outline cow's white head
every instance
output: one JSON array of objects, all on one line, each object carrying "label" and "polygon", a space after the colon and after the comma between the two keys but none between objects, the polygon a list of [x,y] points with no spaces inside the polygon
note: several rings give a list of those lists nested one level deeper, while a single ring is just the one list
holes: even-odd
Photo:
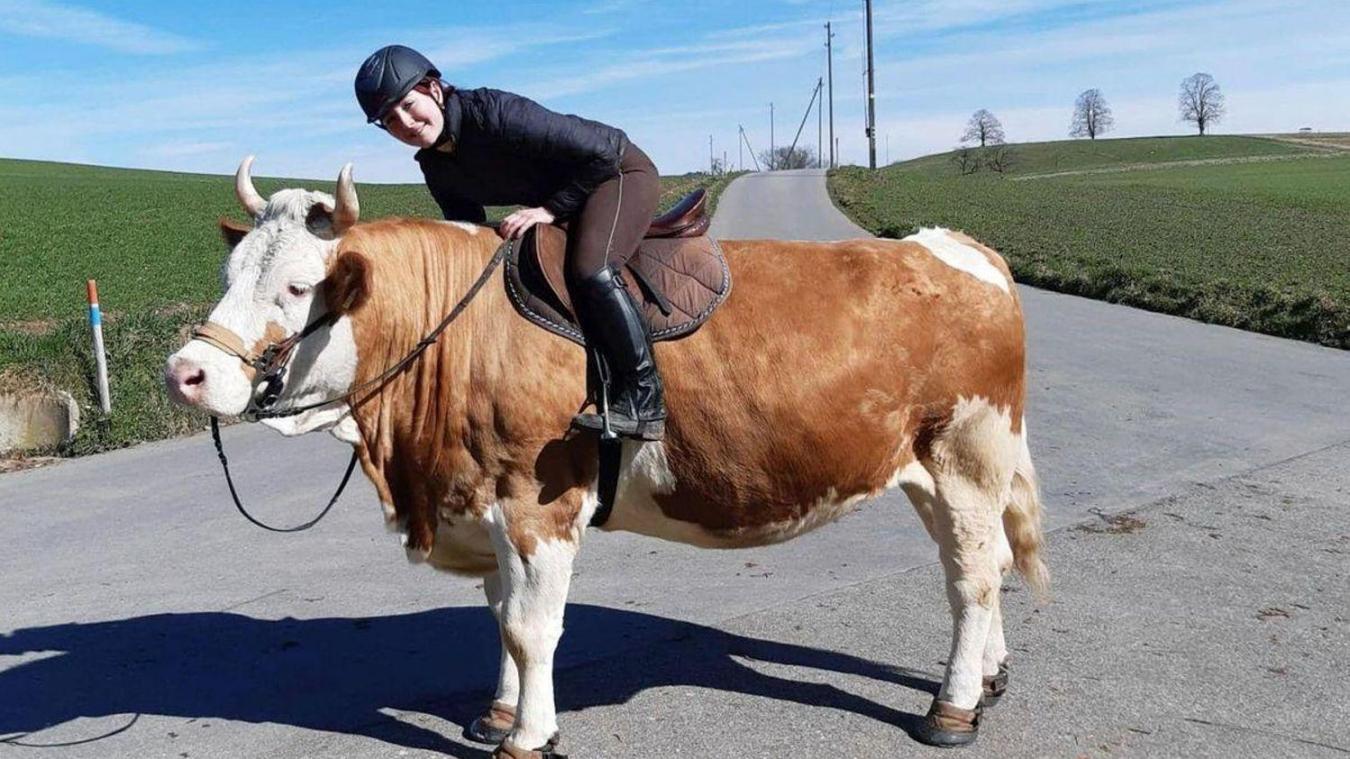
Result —
[{"label": "cow's white head", "polygon": [[[236,175],[236,196],[255,224],[248,228],[222,218],[221,231],[231,251],[223,272],[225,293],[209,317],[211,340],[195,338],[168,359],[164,378],[172,400],[221,416],[242,415],[264,390],[254,372],[238,354],[258,355],[269,345],[301,332],[307,325],[330,314],[339,316],[332,324],[318,329],[297,345],[284,374],[284,391],[277,406],[298,405],[337,396],[352,386],[357,357],[349,320],[340,312],[354,303],[328,304],[344,272],[329,270],[338,240],[359,218],[359,207],[349,164],[339,174],[336,200],[327,193],[283,188],[264,200],[254,187],[250,175],[252,155],[242,162]],[[347,404],[336,404],[292,417],[264,421],[287,435],[333,426],[348,414]]]}]

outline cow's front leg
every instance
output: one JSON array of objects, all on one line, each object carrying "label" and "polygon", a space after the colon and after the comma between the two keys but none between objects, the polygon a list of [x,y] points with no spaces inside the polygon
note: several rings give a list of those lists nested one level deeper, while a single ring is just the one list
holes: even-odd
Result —
[{"label": "cow's front leg", "polygon": [[494,535],[503,592],[500,615],[503,642],[519,673],[519,690],[515,725],[494,756],[519,758],[534,757],[549,753],[557,743],[558,733],[552,679],[554,652],[563,630],[563,618],[577,545],[576,532],[560,536],[536,533],[528,522],[512,524],[498,506]]},{"label": "cow's front leg", "polygon": [[[519,674],[516,664],[504,642],[504,633],[499,637],[500,653],[499,679],[494,699],[488,711],[469,725],[465,732],[470,739],[487,744],[500,744],[514,727],[519,694]],[[499,634],[502,629],[502,607],[504,595],[502,575],[499,571],[484,577],[484,591],[491,611],[498,624]]]}]

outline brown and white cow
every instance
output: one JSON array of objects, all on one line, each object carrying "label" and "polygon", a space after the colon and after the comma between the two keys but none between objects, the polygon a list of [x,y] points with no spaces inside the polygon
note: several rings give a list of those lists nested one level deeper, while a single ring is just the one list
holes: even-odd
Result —
[{"label": "brown and white cow", "polygon": [[[1021,306],[1006,264],[996,252],[959,233],[929,228],[903,240],[863,239],[842,242],[722,241],[736,288],[707,324],[685,339],[656,346],[670,409],[665,442],[625,442],[616,506],[606,528],[710,547],[757,546],[786,540],[838,518],[864,499],[897,487],[907,494],[939,549],[955,629],[947,669],[921,738],[949,745],[973,740],[983,694],[1000,681],[1006,654],[999,603],[1002,574],[1014,565],[1037,591],[1045,587],[1040,506],[1024,421],[1025,349]],[[392,526],[404,533],[408,557],[450,572],[481,577],[504,643],[494,709],[483,724],[505,734],[498,755],[522,757],[549,750],[558,730],[551,675],[574,560],[596,504],[596,440],[567,430],[584,390],[584,352],[516,316],[502,287],[489,286],[419,360],[367,399],[264,422],[290,436],[324,429],[355,447]],[[240,166],[236,192],[255,221],[251,231],[221,224],[232,249],[226,268],[226,292],[209,318],[256,348],[295,333],[318,316],[335,311],[341,318],[300,342],[288,372],[281,404],[323,400],[370,379],[403,357],[461,297],[502,241],[492,228],[419,219],[389,219],[356,225],[356,194],[345,168],[337,196],[288,188],[263,201],[248,178],[249,160]],[[174,399],[217,415],[239,415],[255,391],[237,356],[195,339],[169,358],[165,380]]]}]

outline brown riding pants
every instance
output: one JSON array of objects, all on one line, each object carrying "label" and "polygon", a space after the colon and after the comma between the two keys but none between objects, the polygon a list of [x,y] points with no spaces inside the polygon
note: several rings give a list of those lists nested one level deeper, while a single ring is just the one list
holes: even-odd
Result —
[{"label": "brown riding pants", "polygon": [[620,174],[596,187],[578,214],[568,225],[566,260],[566,271],[569,287],[574,287],[608,266],[618,269],[633,256],[649,227],[658,204],[661,191],[658,171],[648,156],[635,145],[629,143],[620,162]]}]

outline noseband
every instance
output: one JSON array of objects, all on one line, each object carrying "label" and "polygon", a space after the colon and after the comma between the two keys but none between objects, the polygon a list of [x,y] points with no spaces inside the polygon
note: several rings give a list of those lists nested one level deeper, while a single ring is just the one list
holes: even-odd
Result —
[{"label": "noseband", "polygon": [[[268,344],[260,353],[248,349],[236,333],[220,324],[209,321],[193,328],[191,339],[208,343],[239,359],[253,388],[247,407],[240,416],[247,421],[294,416],[304,412],[363,395],[357,404],[374,395],[395,376],[419,358],[463,311],[482,288],[511,249],[512,241],[506,240],[498,248],[471,287],[444,319],[401,359],[374,378],[337,396],[313,403],[272,409],[284,389],[283,377],[296,346],[313,332],[336,323],[339,315],[330,312],[307,324],[304,329],[280,341]],[[249,521],[262,528],[277,532],[294,532],[310,528],[326,515],[343,492],[358,456],[355,450],[340,485],[324,509],[312,520],[292,528],[277,528],[264,524],[249,514],[240,501],[233,483],[219,434],[217,417],[212,416],[211,423],[214,441],[231,495],[237,508]],[[256,390],[263,386],[261,396]]]},{"label": "noseband", "polygon": [[[258,352],[246,348],[236,333],[218,323],[209,321],[193,328],[191,338],[207,343],[240,359],[245,373],[253,387],[248,406],[242,416],[251,422],[275,414],[267,410],[279,399],[284,386],[283,376],[295,347],[304,339],[319,329],[332,326],[337,320],[331,312],[310,323],[302,330],[280,341],[271,343]],[[257,392],[260,385],[263,389],[261,395]]]}]

